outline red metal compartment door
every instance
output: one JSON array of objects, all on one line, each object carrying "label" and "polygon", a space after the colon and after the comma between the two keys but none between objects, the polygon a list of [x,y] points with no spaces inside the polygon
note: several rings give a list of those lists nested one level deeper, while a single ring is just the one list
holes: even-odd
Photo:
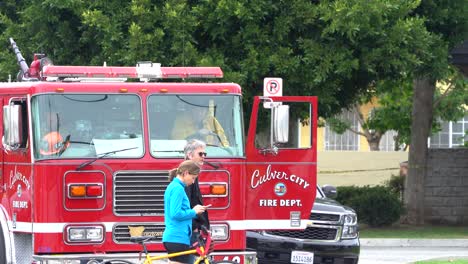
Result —
[{"label": "red metal compartment door", "polygon": [[[5,177],[4,174],[4,152],[6,152],[2,149],[1,151],[0,149],[0,163],[1,161],[0,170],[0,197],[3,197],[3,194],[1,194],[5,191],[3,186],[4,186]],[[3,109],[4,103],[3,105],[4,98],[2,97],[0,97],[0,101],[1,105],[0,110],[0,115],[2,118],[2,122],[0,122],[0,138],[3,138]],[[1,229],[1,225],[0,227]]]},{"label": "red metal compartment door", "polygon": [[[280,102],[284,105],[289,105],[289,139],[287,143],[277,145],[279,150],[275,153],[261,151],[264,147],[259,142],[263,140],[263,144],[269,145],[270,133],[270,119],[264,115],[271,115],[270,110],[264,108],[264,101],[256,96],[254,100],[246,146],[247,160],[244,197],[245,205],[245,229],[252,230],[281,229],[302,229],[306,227],[316,194],[316,176],[317,146],[316,142],[317,118],[317,97],[307,96],[286,96],[282,97],[270,97],[275,102]],[[297,111],[309,111],[310,119],[307,126],[295,118]],[[266,131],[266,137],[257,131]],[[268,138],[267,143],[264,138]]]}]

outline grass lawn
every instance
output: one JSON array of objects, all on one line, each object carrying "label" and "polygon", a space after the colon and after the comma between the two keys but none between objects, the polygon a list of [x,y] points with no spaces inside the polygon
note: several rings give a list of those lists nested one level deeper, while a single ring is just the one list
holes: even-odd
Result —
[{"label": "grass lawn", "polygon": [[[450,239],[468,239],[468,227],[452,226],[417,226],[401,225],[383,228],[373,228],[362,225],[360,228],[360,238],[410,238],[430,239],[432,238],[437,239],[441,239],[445,238]],[[433,262],[436,263],[448,263],[446,262]],[[468,262],[459,262],[462,263],[468,263]]]},{"label": "grass lawn", "polygon": [[447,260],[437,260],[419,261],[414,263],[417,264],[441,264],[445,263],[456,264],[468,264],[468,260],[466,259],[449,259]]}]

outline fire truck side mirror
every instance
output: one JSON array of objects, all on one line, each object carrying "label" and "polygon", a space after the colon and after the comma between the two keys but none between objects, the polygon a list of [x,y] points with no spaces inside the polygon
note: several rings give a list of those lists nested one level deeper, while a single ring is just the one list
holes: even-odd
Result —
[{"label": "fire truck side mirror", "polygon": [[273,120],[273,139],[274,143],[287,143],[288,141],[289,127],[289,105],[278,105],[272,108]]},{"label": "fire truck side mirror", "polygon": [[14,148],[23,144],[22,139],[23,139],[22,134],[23,129],[22,128],[22,120],[21,105],[7,105],[3,107],[3,118],[4,136],[3,143],[10,147]]}]

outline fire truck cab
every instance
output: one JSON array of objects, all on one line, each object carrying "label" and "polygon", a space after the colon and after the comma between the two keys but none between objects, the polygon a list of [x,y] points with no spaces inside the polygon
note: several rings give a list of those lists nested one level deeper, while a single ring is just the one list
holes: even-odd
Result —
[{"label": "fire truck cab", "polygon": [[[153,254],[164,254],[161,238],[164,227],[164,192],[168,183],[168,170],[176,167],[184,158],[184,147],[188,140],[195,138],[207,142],[207,156],[199,180],[205,204],[212,204],[209,210],[212,235],[215,242],[215,251],[210,255],[215,259],[233,260],[240,263],[256,263],[255,252],[246,251],[246,230],[291,229],[304,229],[308,224],[316,188],[316,138],[317,98],[309,96],[256,97],[253,103],[248,135],[244,135],[241,86],[233,83],[207,82],[206,78],[221,78],[223,74],[219,67],[162,67],[158,64],[144,63],[134,67],[58,66],[35,61],[30,67],[41,67],[32,71],[22,65],[21,82],[0,82],[0,116],[4,117],[0,125],[2,141],[0,180],[0,263],[87,263],[95,259],[120,259],[137,260],[142,247],[129,241],[131,236],[150,235],[155,237],[148,245]],[[308,127],[288,117],[294,111],[305,111],[310,118]],[[209,123],[210,129],[198,129],[197,119]]]}]

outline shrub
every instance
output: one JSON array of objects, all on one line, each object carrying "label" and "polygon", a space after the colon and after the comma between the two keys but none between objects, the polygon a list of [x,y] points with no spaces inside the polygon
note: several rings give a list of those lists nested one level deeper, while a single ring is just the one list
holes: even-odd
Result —
[{"label": "shrub", "polygon": [[397,194],[401,201],[403,201],[404,188],[405,180],[405,176],[403,175],[392,175],[390,179],[384,182],[385,186],[387,186],[393,193]]},{"label": "shrub", "polygon": [[337,201],[354,209],[358,216],[359,222],[367,224],[374,227],[381,226],[388,226],[399,220],[400,216],[403,211],[403,207],[398,195],[392,191],[389,187],[383,186],[366,186],[362,187],[354,186],[347,186],[345,187],[338,187]]}]

